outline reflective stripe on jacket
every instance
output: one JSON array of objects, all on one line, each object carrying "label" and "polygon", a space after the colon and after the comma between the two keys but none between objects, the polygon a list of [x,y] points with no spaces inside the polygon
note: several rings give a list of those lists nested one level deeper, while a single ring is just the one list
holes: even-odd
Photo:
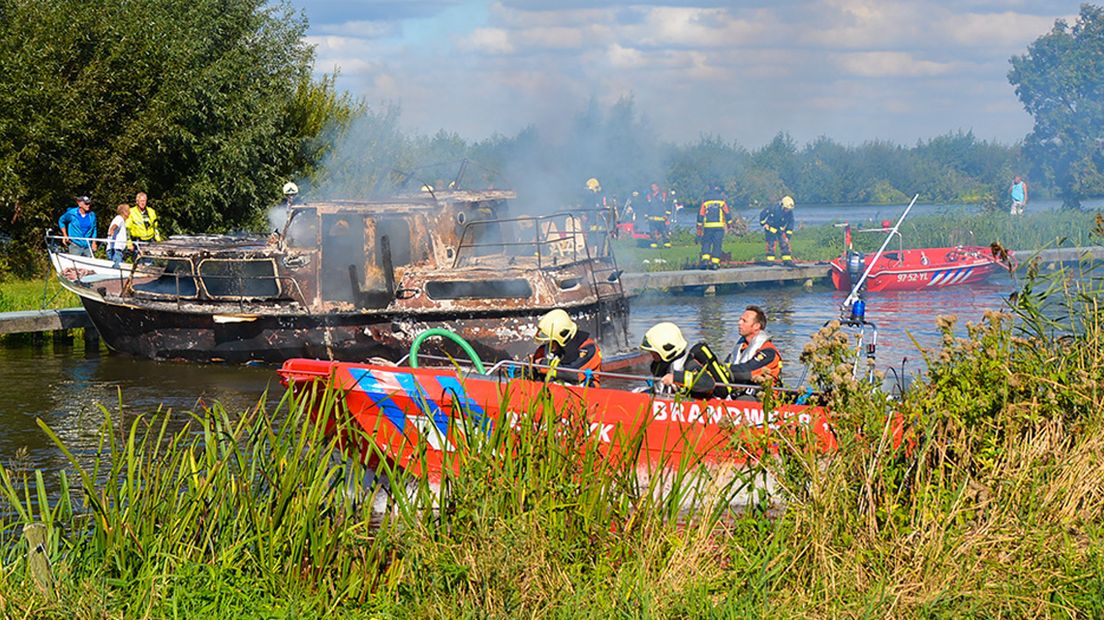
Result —
[{"label": "reflective stripe on jacket", "polygon": [[729,214],[729,209],[726,202],[722,199],[711,199],[703,202],[700,208],[698,216],[698,223],[705,228],[724,228],[727,222]]}]

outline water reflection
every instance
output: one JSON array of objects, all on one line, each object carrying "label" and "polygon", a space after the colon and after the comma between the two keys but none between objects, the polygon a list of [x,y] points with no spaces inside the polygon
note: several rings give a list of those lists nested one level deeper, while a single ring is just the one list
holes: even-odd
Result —
[{"label": "water reflection", "polygon": [[[66,444],[78,454],[90,454],[96,450],[99,428],[104,419],[100,405],[117,412],[121,398],[128,416],[153,412],[162,409],[182,413],[218,400],[232,410],[241,410],[255,404],[266,388],[281,389],[271,368],[155,362],[76,346],[46,344],[42,347],[22,346],[0,347],[0,420],[6,432],[0,435],[0,458],[8,466],[18,454],[22,461],[19,465],[54,470],[64,467],[67,463],[35,422],[39,417],[51,427]],[[179,419],[182,426],[186,418],[182,414]]]}]

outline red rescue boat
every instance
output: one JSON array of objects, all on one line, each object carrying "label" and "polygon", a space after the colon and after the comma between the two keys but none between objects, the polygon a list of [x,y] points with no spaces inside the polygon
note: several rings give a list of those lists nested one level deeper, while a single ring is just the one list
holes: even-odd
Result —
[{"label": "red rescue boat", "polygon": [[[830,262],[832,282],[838,290],[851,291],[869,267],[869,273],[863,285],[865,290],[873,292],[888,290],[922,291],[981,282],[997,271],[1006,268],[1005,262],[1013,261],[1011,251],[1005,256],[995,256],[992,248],[980,246],[963,246],[915,249],[900,249],[869,255],[852,249],[850,226],[845,226],[846,249],[844,255]],[[886,232],[900,236],[896,229],[882,228],[864,232]]]},{"label": "red rescue boat", "polygon": [[519,422],[539,402],[538,411],[553,411],[567,420],[584,418],[588,434],[595,438],[603,455],[614,455],[643,435],[637,467],[662,467],[686,461],[706,464],[742,464],[778,447],[777,441],[805,428],[822,452],[837,446],[826,411],[818,406],[782,405],[768,412],[756,401],[712,399],[693,400],[613,388],[566,385],[509,377],[510,362],[497,365],[485,374],[462,373],[453,368],[415,368],[291,358],[279,371],[283,382],[299,394],[330,382],[373,445],[361,445],[363,455],[371,468],[383,460],[437,484],[445,470],[458,468],[457,451],[468,445],[464,433],[491,432],[496,425],[506,424],[517,431]]}]

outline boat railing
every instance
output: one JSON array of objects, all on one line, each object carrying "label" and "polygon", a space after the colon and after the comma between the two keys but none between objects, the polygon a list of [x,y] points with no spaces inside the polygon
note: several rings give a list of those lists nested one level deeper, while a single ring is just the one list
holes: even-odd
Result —
[{"label": "boat railing", "polygon": [[[576,368],[568,368],[515,360],[502,360],[493,364],[482,373],[477,373],[472,362],[461,357],[453,357],[442,355],[430,355],[418,353],[418,360],[438,362],[445,367],[461,367],[466,374],[509,380],[513,378],[523,378],[533,371],[559,371],[563,373],[586,374],[604,380],[614,380],[637,384],[636,392],[655,392],[659,394],[665,394],[655,376],[601,371],[581,371]],[[714,385],[731,388],[734,394],[757,394],[763,391],[763,385],[742,383],[723,383],[719,382]],[[812,392],[806,387],[802,388],[775,386],[772,392],[798,397],[809,396]],[[327,376],[333,371],[300,371],[280,371],[280,374],[289,374],[319,376]],[[410,370],[410,366],[404,366],[411,356],[405,355],[399,361],[386,364],[397,371]]]},{"label": "boat railing", "polygon": [[[612,230],[609,213],[600,209],[591,209],[537,216],[533,215],[468,221],[464,224],[453,260],[453,268],[487,255],[498,255],[529,256],[536,259],[538,269],[548,264],[555,265],[611,256],[610,236]],[[519,230],[532,228],[533,240],[506,241],[503,237],[503,227]],[[596,252],[591,252],[591,248],[597,248]]]},{"label": "boat railing", "polygon": [[[179,307],[188,300],[199,300],[229,303],[237,303],[239,309],[245,311],[245,302],[256,301],[268,301],[285,297],[284,292],[289,291],[287,298],[297,302],[310,314],[310,303],[305,297],[297,280],[290,276],[276,274],[270,275],[238,275],[196,274],[193,267],[192,273],[170,272],[157,272],[160,278],[173,277],[175,292],[165,293],[155,291],[134,289],[140,294],[151,297],[166,297],[174,299]],[[276,290],[274,294],[248,294],[241,292],[237,294],[211,293],[207,285],[206,280],[227,280],[242,283],[250,282],[259,283],[273,282]],[[182,281],[192,280],[191,285],[184,288],[180,287]],[[204,294],[201,298],[200,289]]]},{"label": "boat railing", "polygon": [[[656,376],[607,371],[585,371],[518,360],[499,360],[482,373],[471,373],[500,379],[520,378],[526,376],[526,373],[538,370],[556,370],[563,373],[584,374],[600,379],[610,379],[635,383],[644,391],[657,389],[659,385]],[[457,366],[474,371],[473,364],[467,359],[423,354],[419,354],[419,360],[429,360],[451,366]],[[744,393],[751,391],[757,393],[763,390],[763,386],[758,384],[728,383],[718,382],[714,385],[729,388],[735,392]],[[773,392],[800,396],[809,392],[808,388],[790,388],[775,386]],[[394,364],[396,368],[403,368],[410,356],[404,356]]]},{"label": "boat railing", "polygon": [[899,262],[903,261],[904,254],[903,241],[903,237],[899,231],[891,228],[879,227],[880,228],[860,229],[856,232],[865,233],[878,233],[887,234],[891,238],[896,237],[898,241],[899,247],[898,257],[897,261]]},{"label": "boat railing", "polygon": [[[207,299],[237,304],[242,309],[247,301],[271,299],[283,297],[286,290],[291,299],[298,302],[309,314],[310,306],[296,278],[276,273],[259,275],[247,274],[222,274],[198,273],[191,259],[187,257],[175,257],[171,260],[187,263],[187,270],[167,272],[165,265],[156,263],[157,258],[139,253],[134,263],[121,263],[117,269],[108,260],[64,252],[61,243],[63,236],[46,233],[47,251],[56,259],[55,266],[58,276],[87,284],[96,282],[117,281],[120,285],[120,293],[128,289],[134,292],[134,280],[146,278],[172,278],[173,282],[168,292],[138,290],[144,296],[170,298],[179,305],[190,299],[198,299],[201,285]],[[245,283],[272,282],[276,290],[276,294],[213,294],[207,289],[206,280],[224,280],[240,282],[239,290],[245,288]],[[106,242],[103,238],[83,237],[79,238],[67,237],[86,241]],[[71,268],[77,271],[71,278],[64,273]],[[188,280],[193,281],[187,286],[181,285]]]}]

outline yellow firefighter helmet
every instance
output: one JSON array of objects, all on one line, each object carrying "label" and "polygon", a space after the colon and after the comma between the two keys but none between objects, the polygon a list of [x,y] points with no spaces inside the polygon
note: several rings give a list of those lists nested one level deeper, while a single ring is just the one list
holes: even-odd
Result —
[{"label": "yellow firefighter helmet", "polygon": [[534,339],[538,342],[554,342],[563,347],[577,333],[577,324],[563,309],[553,309],[540,318]]},{"label": "yellow firefighter helmet", "polygon": [[687,349],[687,342],[683,336],[679,327],[671,322],[662,322],[655,325],[647,331],[639,347],[643,350],[656,353],[664,362],[670,362],[682,354]]}]

